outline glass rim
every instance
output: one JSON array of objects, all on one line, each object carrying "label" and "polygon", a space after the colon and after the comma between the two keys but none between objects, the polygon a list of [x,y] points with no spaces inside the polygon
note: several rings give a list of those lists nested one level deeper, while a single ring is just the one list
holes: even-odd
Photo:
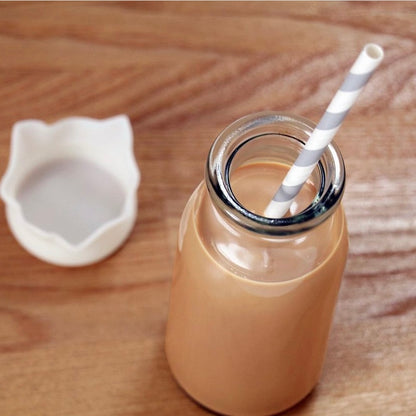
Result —
[{"label": "glass rim", "polygon": [[[232,162],[240,150],[248,143],[253,140],[269,134],[275,134],[297,143],[301,148],[316,126],[313,122],[305,118],[282,112],[262,112],[248,115],[237,120],[224,129],[217,137],[209,151],[206,168],[206,181],[209,193],[224,214],[238,224],[249,230],[268,235],[286,235],[302,232],[317,226],[330,216],[341,201],[345,186],[345,165],[340,151],[337,145],[333,142],[325,150],[318,165],[320,184],[315,198],[304,210],[292,216],[281,218],[270,218],[251,212],[240,203],[233,193],[230,181],[230,171]],[[259,133],[260,128],[267,128],[266,132]]]}]

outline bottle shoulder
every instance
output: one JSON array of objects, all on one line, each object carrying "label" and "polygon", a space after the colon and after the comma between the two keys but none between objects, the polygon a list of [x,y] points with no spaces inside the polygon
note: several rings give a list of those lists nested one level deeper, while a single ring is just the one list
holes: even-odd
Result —
[{"label": "bottle shoulder", "polygon": [[191,196],[184,210],[179,231],[179,248],[182,256],[200,256],[212,265],[223,268],[240,277],[257,281],[287,281],[307,274],[317,268],[331,256],[346,257],[347,244],[340,244],[341,239],[347,239],[347,233],[344,213],[341,204],[331,217],[313,229],[300,233],[287,236],[269,236],[247,230],[223,215],[215,206],[211,200],[205,186],[202,182]]}]

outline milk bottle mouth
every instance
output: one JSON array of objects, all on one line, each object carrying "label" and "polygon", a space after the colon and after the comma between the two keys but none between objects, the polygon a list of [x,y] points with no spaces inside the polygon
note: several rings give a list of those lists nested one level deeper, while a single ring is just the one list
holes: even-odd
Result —
[{"label": "milk bottle mouth", "polygon": [[[334,142],[328,146],[316,168],[312,173],[310,179],[317,190],[316,196],[304,210],[295,215],[282,218],[270,218],[251,212],[238,201],[233,192],[230,182],[231,173],[238,167],[251,161],[262,160],[273,161],[291,166],[315,127],[314,123],[304,118],[287,113],[263,112],[246,116],[236,121],[222,131],[213,143],[209,153],[206,168],[206,184],[211,198],[222,213],[244,228],[259,233],[269,235],[287,235],[303,232],[320,224],[332,214],[341,201],[345,186],[345,168],[342,156],[337,146]],[[276,182],[276,190],[280,184]]]}]

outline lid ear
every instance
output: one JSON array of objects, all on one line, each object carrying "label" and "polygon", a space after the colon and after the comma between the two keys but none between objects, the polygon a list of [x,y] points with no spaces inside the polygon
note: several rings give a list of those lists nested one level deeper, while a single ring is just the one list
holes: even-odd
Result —
[{"label": "lid ear", "polygon": [[42,158],[43,153],[42,149],[46,146],[48,126],[43,121],[37,120],[25,120],[17,122],[13,125],[11,136],[11,147],[8,167],[2,179],[1,188],[1,196],[6,203],[12,203],[11,200],[14,196],[14,190],[19,184],[23,178],[39,164],[39,158]]}]

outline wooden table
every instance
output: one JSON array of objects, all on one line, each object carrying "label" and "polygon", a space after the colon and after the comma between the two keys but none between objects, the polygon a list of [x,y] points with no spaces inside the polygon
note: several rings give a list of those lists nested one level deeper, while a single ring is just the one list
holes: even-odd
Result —
[{"label": "wooden table", "polygon": [[416,3],[227,3],[0,3],[0,168],[3,173],[8,163],[10,131],[14,121],[33,117],[51,122],[73,114],[102,118],[125,112],[134,127],[136,157],[142,171],[139,217],[129,240],[116,254],[96,265],[77,269],[59,268],[37,260],[20,247],[9,231],[1,204],[0,227],[0,416],[72,416],[202,415],[208,413],[182,393],[170,375],[163,348],[171,272],[181,211],[194,186],[202,179],[205,160],[211,142],[221,129],[244,114],[268,109],[289,111],[317,121],[364,43],[374,40],[385,48],[386,57],[336,137],[346,160],[348,182],[344,202],[350,229],[350,255],[339,298],[322,379],[312,395],[285,414],[290,415],[416,415],[416,407],[416,75]]}]

